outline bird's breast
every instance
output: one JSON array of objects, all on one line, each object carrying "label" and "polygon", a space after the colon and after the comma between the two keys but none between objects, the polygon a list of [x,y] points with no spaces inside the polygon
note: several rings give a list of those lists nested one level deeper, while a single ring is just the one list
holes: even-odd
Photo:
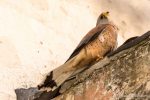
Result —
[{"label": "bird's breast", "polygon": [[86,47],[87,54],[89,57],[90,55],[92,59],[97,59],[97,57],[99,57],[104,58],[102,57],[116,46],[117,37],[116,32],[116,31],[113,26],[109,26],[105,28],[99,35],[99,36],[89,43]]}]

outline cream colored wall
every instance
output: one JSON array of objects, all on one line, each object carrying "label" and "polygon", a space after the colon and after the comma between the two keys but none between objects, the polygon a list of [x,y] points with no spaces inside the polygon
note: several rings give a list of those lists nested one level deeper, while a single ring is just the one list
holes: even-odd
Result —
[{"label": "cream colored wall", "polygon": [[0,100],[14,100],[16,99],[14,91],[15,88],[27,88],[32,86],[36,86],[48,72],[63,63],[69,56],[78,43],[81,39],[89,30],[95,26],[96,20],[100,13],[107,10],[110,11],[111,18],[118,26],[120,30],[119,33],[119,45],[123,43],[123,41],[130,37],[137,35],[140,35],[150,29],[150,25],[149,23],[150,17],[149,13],[150,11],[149,0],[144,0],[140,1],[134,0],[121,0],[123,1],[117,0],[58,0],[1,0],[0,3],[0,70]]}]

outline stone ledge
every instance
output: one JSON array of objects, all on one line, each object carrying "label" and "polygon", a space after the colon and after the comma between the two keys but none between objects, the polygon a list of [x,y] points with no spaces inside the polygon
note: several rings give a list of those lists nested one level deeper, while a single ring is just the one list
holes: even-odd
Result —
[{"label": "stone ledge", "polygon": [[135,39],[120,47],[123,49],[118,48],[114,53],[110,54],[111,56],[107,57],[103,60],[93,66],[89,69],[85,71],[78,75],[76,76],[78,77],[73,80],[69,81],[65,83],[62,86],[61,92],[63,92],[63,94],[55,98],[54,100],[101,100],[107,100],[111,99],[115,100],[122,99],[150,99],[150,79],[150,49],[150,32],[147,32],[142,36]]}]

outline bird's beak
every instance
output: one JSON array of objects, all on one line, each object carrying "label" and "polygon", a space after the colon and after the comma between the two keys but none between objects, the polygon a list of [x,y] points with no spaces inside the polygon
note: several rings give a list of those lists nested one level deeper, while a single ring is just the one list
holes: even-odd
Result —
[{"label": "bird's beak", "polygon": [[104,16],[108,17],[109,16],[109,12],[108,11],[104,13]]}]

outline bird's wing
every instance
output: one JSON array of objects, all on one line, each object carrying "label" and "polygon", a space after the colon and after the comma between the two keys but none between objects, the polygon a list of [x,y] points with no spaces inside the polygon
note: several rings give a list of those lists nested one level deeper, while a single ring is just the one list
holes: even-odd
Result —
[{"label": "bird's wing", "polygon": [[92,41],[98,36],[100,36],[98,35],[102,33],[102,32],[108,24],[104,24],[100,25],[94,28],[86,34],[76,48],[66,62],[72,58],[77,55],[84,46]]}]

